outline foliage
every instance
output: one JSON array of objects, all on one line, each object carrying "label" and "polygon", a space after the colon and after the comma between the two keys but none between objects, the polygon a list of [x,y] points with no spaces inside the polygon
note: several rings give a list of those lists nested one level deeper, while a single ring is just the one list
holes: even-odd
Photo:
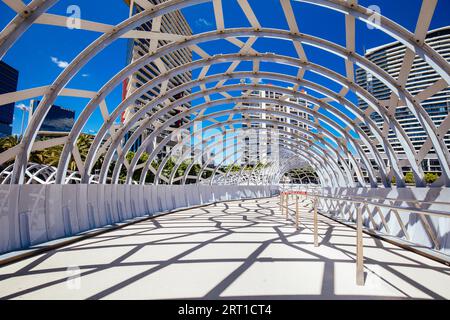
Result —
[{"label": "foliage", "polygon": [[5,151],[18,145],[20,141],[18,136],[10,136],[6,137],[0,138],[0,153]]},{"label": "foliage", "polygon": [[[46,165],[53,166],[57,166],[59,162],[63,148],[62,144],[41,150],[35,151],[31,153],[30,158],[30,162]],[[92,136],[85,134],[81,134],[77,141],[77,147],[79,151],[81,158],[84,162],[86,158],[93,140]],[[5,151],[19,144],[20,140],[18,136],[11,136],[0,139],[0,152]],[[69,164],[69,170],[73,171],[77,170],[77,165],[72,155]],[[40,141],[44,141],[49,139],[44,137],[39,139]]]},{"label": "foliage", "polygon": [[[63,145],[59,145],[41,150],[32,152],[30,158],[30,162],[52,166],[57,166],[63,149]],[[77,145],[81,159],[85,162],[93,140],[93,136],[86,134],[81,134],[77,141]],[[20,137],[16,136],[0,137],[0,153],[16,146],[20,143]],[[162,172],[163,177],[169,178],[177,163],[175,159],[169,158]],[[181,162],[173,178],[183,177],[186,171],[192,163],[190,159]],[[424,179],[427,184],[433,184],[439,177],[438,173],[427,172],[424,176]],[[292,170],[292,173],[309,173],[315,177],[315,170],[310,166],[296,170]],[[236,173],[241,171],[242,166],[234,164],[230,165],[224,167],[226,172]],[[193,164],[191,170],[188,175],[196,176],[200,173],[202,166],[199,164]],[[405,173],[405,183],[410,184],[414,184],[415,180],[412,172]],[[78,170],[76,162],[72,155],[69,164],[69,170],[74,171]],[[98,170],[102,167],[104,156],[100,156],[92,170]],[[144,152],[137,163],[139,165],[145,163],[149,158],[149,154]],[[154,174],[149,170],[146,178],[146,182],[154,182]],[[139,181],[142,169],[134,171],[133,180]],[[120,179],[125,180],[127,172],[125,166],[123,166],[120,173]],[[128,152],[126,156],[127,161],[130,163],[135,156],[135,152]],[[209,178],[213,173],[209,170],[205,170],[202,175],[203,178]],[[157,170],[161,164],[161,160],[153,161],[152,166]],[[264,169],[268,164],[258,163],[256,169]],[[244,170],[253,170],[255,165],[245,165]],[[115,163],[113,162],[108,171],[110,176]],[[395,175],[392,179],[392,183],[396,184]],[[41,142],[49,138],[40,138]]]},{"label": "foliage", "polygon": [[239,172],[241,170],[241,166],[237,165],[231,165],[231,164],[225,167],[225,172],[228,172],[229,171],[233,173]]},{"label": "foliage", "polygon": [[[435,182],[439,177],[440,176],[436,173],[435,173],[428,172],[424,174],[424,179],[427,184],[431,184]],[[407,172],[405,175],[405,183],[408,184],[415,184],[415,180],[414,176],[412,172]],[[392,183],[395,184],[396,184],[396,180],[395,175],[392,179]]]},{"label": "foliage", "polygon": [[435,182],[437,179],[438,181],[439,175],[435,173],[428,172],[427,174],[426,172],[424,178],[426,183],[431,184]]},{"label": "foliage", "polygon": [[413,184],[415,183],[415,179],[413,173],[411,172],[407,172],[405,175],[405,183],[408,184]]}]

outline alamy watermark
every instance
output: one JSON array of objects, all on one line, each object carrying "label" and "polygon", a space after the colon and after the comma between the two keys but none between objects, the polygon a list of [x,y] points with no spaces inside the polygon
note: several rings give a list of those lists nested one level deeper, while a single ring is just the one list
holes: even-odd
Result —
[{"label": "alamy watermark", "polygon": [[81,29],[81,9],[79,6],[75,5],[71,5],[67,7],[66,13],[68,14],[68,19],[67,17],[66,24],[67,28],[72,29],[70,30],[77,29]]},{"label": "alamy watermark", "polygon": [[67,268],[66,272],[67,276],[66,285],[69,290],[77,290],[81,289],[81,271],[79,267],[75,266],[72,266]]}]

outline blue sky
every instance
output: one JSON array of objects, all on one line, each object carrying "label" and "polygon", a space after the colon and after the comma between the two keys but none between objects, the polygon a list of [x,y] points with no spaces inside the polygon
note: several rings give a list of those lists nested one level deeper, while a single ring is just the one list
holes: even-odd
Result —
[{"label": "blue sky", "polygon": [[[62,71],[65,64],[75,58],[84,48],[101,34],[86,31],[39,25],[33,25],[7,54],[3,60],[20,71],[19,90],[50,84]],[[126,48],[127,40],[121,39],[109,47],[83,68],[82,72],[71,81],[68,87],[97,91],[110,78],[126,65]],[[300,31],[345,45],[344,28],[344,15],[318,6],[297,2],[292,2]],[[128,17],[128,7],[120,0],[90,0],[68,1],[62,0],[48,12],[65,15],[68,5],[77,4],[81,9],[82,19],[90,20],[110,24],[117,24]],[[414,31],[422,0],[359,0],[362,6],[378,5],[381,9],[381,13],[410,30]],[[249,0],[255,13],[263,27],[288,29],[279,0]],[[196,34],[215,29],[212,3],[205,3],[182,11]],[[357,51],[362,54],[364,49],[394,41],[390,37],[377,30],[369,30],[365,24],[357,21]],[[345,67],[343,60],[321,50],[305,46],[306,52],[310,61],[344,73]],[[250,26],[236,0],[224,0],[225,16],[225,27]],[[293,47],[288,41],[263,39],[255,43],[254,48],[262,52],[273,52],[286,55],[296,55]],[[431,26],[432,30],[449,24],[450,0],[440,0]],[[78,115],[88,100],[76,98],[58,98],[57,104],[75,110]],[[231,52],[237,48],[222,41],[215,41],[201,47],[209,53]],[[0,1],[0,29],[4,28],[14,14],[4,3]],[[96,132],[101,122],[101,116],[99,110],[84,128],[84,132]],[[117,88],[106,100],[111,111],[121,101],[121,88]],[[308,74],[306,78],[328,86],[334,90],[339,91],[339,86],[319,76]],[[265,63],[264,68],[268,71],[285,68],[287,73],[296,73],[292,67],[282,67]],[[16,110],[13,133],[20,132],[21,111]],[[243,70],[249,67],[244,63],[237,70]],[[225,69],[228,66],[218,66],[216,70]],[[354,95],[350,94],[349,98],[356,102]]]}]

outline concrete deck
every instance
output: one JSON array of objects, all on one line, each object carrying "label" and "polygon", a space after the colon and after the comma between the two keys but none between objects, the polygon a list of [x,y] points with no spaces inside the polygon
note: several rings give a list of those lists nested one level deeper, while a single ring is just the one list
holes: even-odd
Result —
[{"label": "concrete deck", "polygon": [[198,299],[395,299],[450,299],[450,268],[433,261],[380,240],[364,235],[364,245],[366,281],[364,288],[355,285],[355,231],[325,217],[319,216],[320,248],[313,247],[312,218],[307,207],[302,209],[300,230],[296,230],[292,221],[288,222],[279,210],[278,198],[223,203],[166,215],[92,238],[0,268],[0,299],[170,299],[179,298]]}]

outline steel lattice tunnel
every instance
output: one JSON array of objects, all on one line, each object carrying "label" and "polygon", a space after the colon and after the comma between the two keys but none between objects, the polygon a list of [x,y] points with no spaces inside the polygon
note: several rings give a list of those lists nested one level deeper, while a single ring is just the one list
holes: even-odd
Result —
[{"label": "steel lattice tunnel", "polygon": [[[7,183],[25,183],[29,176],[27,172],[32,151],[63,145],[59,163],[52,168],[50,183],[63,184],[79,181],[83,183],[118,183],[121,170],[126,170],[125,184],[133,182],[163,184],[202,182],[233,184],[251,180],[257,184],[276,183],[289,171],[306,163],[313,167],[323,186],[343,187],[391,185],[393,177],[400,188],[405,185],[404,167],[410,168],[417,186],[425,186],[424,173],[420,163],[432,152],[440,163],[442,174],[437,185],[450,186],[449,150],[444,140],[450,122],[445,120],[438,128],[420,102],[449,87],[449,63],[424,41],[437,1],[424,1],[414,34],[380,14],[375,19],[373,10],[358,5],[356,1],[300,1],[324,7],[345,14],[346,46],[300,32],[292,7],[296,1],[279,1],[290,29],[282,30],[262,26],[248,1],[237,1],[251,27],[225,28],[223,1],[212,1],[217,30],[191,35],[188,25],[181,29],[185,34],[168,33],[163,17],[174,17],[180,10],[209,1],[183,1],[164,1],[156,5],[148,1],[136,1],[137,10],[127,19],[115,26],[80,20],[79,29],[103,33],[82,51],[53,82],[47,86],[0,95],[0,104],[42,97],[19,145],[0,156],[2,164],[15,159],[14,164],[3,173]],[[204,166],[194,173],[186,171],[182,177],[162,172],[170,169],[177,170],[184,159],[191,158],[192,152],[169,168],[166,164],[179,148],[167,136],[167,129],[178,122],[194,136],[194,122],[212,120],[209,126],[220,131],[248,128],[261,131],[282,126],[277,138],[280,157],[267,157],[266,165],[249,172],[245,170],[233,172],[222,162],[217,170]],[[101,84],[99,91],[87,91],[67,87],[68,83],[83,67],[120,38],[130,38],[146,41],[150,50],[134,59],[107,82]],[[377,29],[389,34],[407,48],[398,79],[393,77],[370,60],[355,51],[355,19],[376,25]],[[0,56],[4,56],[33,24],[46,24],[58,28],[67,28],[66,17],[45,13],[59,1],[32,1],[27,7],[20,1],[5,1],[18,14],[1,33]],[[408,110],[419,122],[428,136],[418,153],[404,128],[386,107],[386,101],[381,101],[368,91],[355,83],[355,65],[374,76],[391,90],[391,101]],[[41,126],[53,103],[60,96],[85,97],[90,99],[66,138],[54,138],[42,142],[37,140]],[[416,55],[428,63],[442,79],[415,95],[404,88]],[[153,65],[159,74],[128,91],[124,100],[112,109],[106,105],[106,96],[146,65]],[[332,53],[344,59],[347,73],[343,75],[313,62],[313,57],[307,57],[305,49],[309,45]],[[100,109],[104,120],[85,157],[80,157],[77,142],[91,116]],[[286,56],[270,52],[275,48],[267,48],[267,52],[258,52],[253,47],[259,39],[274,37],[292,42],[298,56]],[[199,46],[217,39],[231,43],[237,48],[235,53],[209,54]],[[336,93],[318,82],[307,80],[310,72],[324,76],[342,85],[342,90]],[[263,65],[267,62],[298,67],[297,77],[283,72],[264,71]],[[364,112],[346,98],[347,92],[354,92],[369,106]],[[118,128],[114,127],[114,121],[131,107],[136,110]],[[221,63],[230,63],[225,74],[208,72],[211,67]],[[234,108],[221,112],[204,112],[216,106],[233,103]],[[276,110],[253,110],[262,103],[284,106]],[[254,91],[272,91],[280,94],[273,97],[255,96]],[[394,149],[393,142],[386,134],[387,129],[394,133],[401,150]],[[292,119],[303,125],[293,128],[282,124],[284,119]],[[132,159],[126,157],[138,138],[142,139]],[[289,88],[279,85],[263,84],[262,78],[289,84]],[[373,120],[373,113],[384,120],[385,126],[380,129]],[[143,162],[141,157],[156,140],[157,145]],[[262,158],[275,152],[256,150],[256,158]],[[202,96],[205,102],[191,108],[187,106]],[[159,168],[154,167],[155,161],[167,147]],[[244,162],[249,153],[240,153],[236,165]],[[306,88],[324,96],[320,98],[298,88]],[[152,22],[153,28],[146,31],[139,27]],[[198,78],[186,77],[195,70],[199,71]],[[246,71],[237,67],[245,63],[252,66]],[[219,125],[216,120],[225,115],[229,117]],[[185,80],[174,85],[172,80],[178,77]],[[213,148],[222,152],[227,143]],[[286,101],[285,96],[295,97],[294,102]],[[74,168],[68,168],[72,157],[75,163]],[[156,93],[150,98],[144,98],[150,91]],[[192,60],[193,52],[201,58]],[[237,37],[247,37],[245,43]],[[151,130],[143,140],[141,135]],[[207,148],[202,148],[205,154],[211,151]],[[296,115],[285,110],[296,110]],[[339,108],[330,101],[339,102]],[[240,95],[230,94],[238,90]]]},{"label": "steel lattice tunnel", "polygon": [[[357,0],[275,0],[271,1],[227,0],[171,0],[163,1],[131,0],[129,16],[116,25],[101,23],[101,12],[98,21],[87,20],[78,15],[68,16],[50,13],[59,4],[59,0],[33,0],[27,4],[19,0],[2,0],[15,16],[0,33],[0,58],[5,58],[36,25],[45,25],[47,33],[65,30],[69,39],[78,31],[96,35],[70,63],[64,64],[52,58],[64,68],[51,83],[0,94],[0,106],[34,99],[36,104],[22,137],[8,140],[11,147],[0,153],[0,183],[4,185],[4,207],[9,212],[21,212],[21,195],[35,192],[38,198],[55,192],[63,208],[70,208],[69,199],[73,195],[72,202],[95,201],[96,205],[85,207],[87,222],[79,231],[124,219],[123,211],[139,215],[150,210],[144,192],[162,192],[151,206],[164,209],[223,199],[275,195],[279,185],[293,183],[319,186],[328,190],[363,188],[369,192],[398,188],[400,194],[409,194],[408,184],[416,188],[439,187],[445,194],[450,186],[449,112],[437,120],[427,110],[423,103],[434,97],[449,97],[450,67],[448,60],[426,41],[438,0],[423,1],[414,33],[373,9],[360,5]],[[99,81],[89,90],[78,88],[70,82],[123,39],[131,44],[129,62],[107,80]],[[335,41],[302,32],[295,8],[299,3],[322,8],[325,22],[329,13],[342,15],[344,39]],[[403,52],[398,74],[394,75],[365,54],[357,52],[357,36],[375,36],[381,32],[394,39]],[[82,107],[69,131],[62,135],[47,135],[44,122],[60,98],[82,99]],[[40,237],[23,236],[19,229],[27,229],[30,222],[26,215],[10,220],[18,232],[5,236],[2,251],[72,234],[69,212],[60,217],[58,232]],[[206,32],[193,33],[182,13],[186,9],[207,7],[214,22]],[[256,12],[269,3],[281,10],[287,28],[274,28],[261,23]],[[411,90],[407,85],[416,61],[426,66],[435,81],[419,90]],[[405,113],[426,136],[418,142],[398,117],[397,113]],[[241,26],[227,27],[226,8],[233,3],[243,16]],[[317,60],[313,52],[325,53],[342,63],[343,68],[332,68]],[[364,75],[389,93],[381,99],[369,85],[363,85],[357,80]],[[429,182],[423,163],[431,160],[440,168],[439,177]],[[292,55],[280,52],[273,41],[284,41],[291,45]],[[86,133],[86,125],[101,118],[96,135]],[[124,92],[119,103],[111,104],[109,98],[119,90]],[[358,22],[368,26],[364,35],[358,35]],[[99,207],[104,217],[98,222],[93,214]],[[119,205],[110,198],[125,194]],[[114,205],[102,203],[106,193]],[[43,153],[50,158],[45,164],[40,157]],[[190,194],[193,187],[201,196]]]}]

